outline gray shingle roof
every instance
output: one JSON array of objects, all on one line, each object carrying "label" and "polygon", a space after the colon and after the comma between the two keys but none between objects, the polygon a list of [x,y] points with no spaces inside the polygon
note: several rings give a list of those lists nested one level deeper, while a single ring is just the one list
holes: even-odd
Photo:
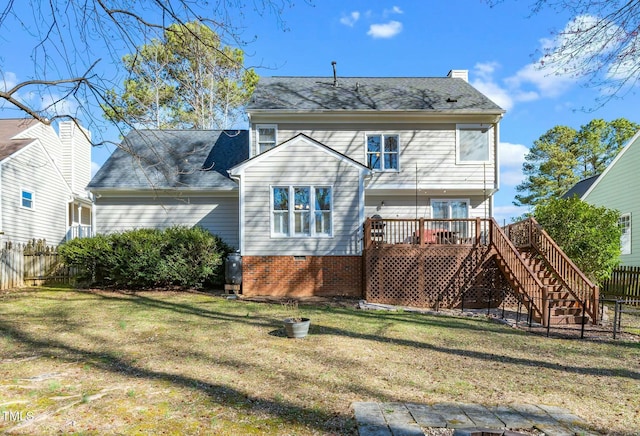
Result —
[{"label": "gray shingle roof", "polygon": [[248,158],[248,132],[244,130],[140,130],[130,132],[93,178],[87,187],[93,190],[108,189],[200,189],[222,190],[237,189],[237,184],[229,178],[226,170]]},{"label": "gray shingle roof", "polygon": [[598,178],[599,174],[582,180],[577,183],[564,194],[563,194],[561,198],[569,199],[575,196],[581,198],[589,189]]},{"label": "gray shingle roof", "polygon": [[261,77],[247,109],[252,110],[339,111],[343,110],[368,111],[413,111],[483,113],[504,113],[502,109],[464,80],[459,78],[440,77],[436,78],[422,77],[406,78],[338,77],[337,86],[333,86],[333,78],[321,77]]}]

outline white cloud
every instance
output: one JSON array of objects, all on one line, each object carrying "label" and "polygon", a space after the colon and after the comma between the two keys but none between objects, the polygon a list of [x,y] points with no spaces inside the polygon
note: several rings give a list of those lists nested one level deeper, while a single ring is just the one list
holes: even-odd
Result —
[{"label": "white cloud", "polygon": [[97,163],[92,161],[91,164],[91,177],[93,178],[99,169],[100,169],[101,165]]},{"label": "white cloud", "polygon": [[13,73],[8,71],[1,75],[0,76],[0,89],[4,91],[10,90],[11,89],[18,83],[17,80],[17,76]]},{"label": "white cloud", "polygon": [[530,211],[530,207],[522,206],[509,205],[505,206],[498,206],[494,207],[493,215],[499,225],[508,224],[512,223],[514,218],[517,218]]},{"label": "white cloud", "polygon": [[356,11],[354,11],[349,14],[350,15],[344,16],[340,19],[340,23],[350,27],[353,27],[360,17],[360,12]]},{"label": "white cloud", "polygon": [[75,112],[79,105],[74,101],[67,99],[63,99],[61,96],[54,93],[49,93],[42,95],[41,100],[41,105],[40,110],[57,114],[71,114]]},{"label": "white cloud", "polygon": [[527,147],[521,144],[514,144],[506,142],[501,142],[499,145],[500,169],[501,184],[507,186],[515,186],[521,183],[524,178],[522,171],[522,165],[525,161],[525,155],[530,151]]},{"label": "white cloud", "polygon": [[394,6],[390,9],[385,9],[383,12],[383,16],[386,17],[392,14],[402,14],[404,13],[402,9],[398,6]]},{"label": "white cloud", "polygon": [[[544,38],[540,40],[540,50],[544,55],[537,60],[522,67],[514,74],[499,81],[494,78],[500,66],[497,62],[487,62],[475,64],[473,71],[474,79],[471,83],[477,88],[505,110],[511,110],[517,103],[529,102],[541,99],[554,99],[564,94],[578,83],[587,59],[596,54],[605,54],[613,50],[615,42],[611,42],[611,36],[620,29],[612,23],[587,15],[575,17],[554,39]],[[608,26],[606,31],[596,36],[598,28],[595,23],[604,23]],[[629,72],[629,65],[620,64],[617,71]],[[609,70],[609,77],[614,78],[613,70]]]},{"label": "white cloud", "polygon": [[[529,64],[519,70],[515,75],[505,79],[505,82],[511,89],[518,90],[518,95],[527,96],[531,97],[534,92],[541,98],[555,98],[562,94],[575,85],[576,78],[569,75],[564,75],[551,73],[547,70],[541,68],[539,64]],[[526,91],[522,89],[528,86],[533,86],[536,91]],[[523,99],[520,101],[530,101],[530,99]]]},{"label": "white cloud", "polygon": [[530,151],[525,145],[519,144],[514,144],[506,142],[500,142],[499,146],[500,162],[501,166],[521,168],[523,163],[525,162],[525,155]]},{"label": "white cloud", "polygon": [[402,23],[394,20],[384,24],[373,24],[371,25],[367,34],[375,39],[382,38],[391,38],[395,36],[401,32],[403,27]]},{"label": "white cloud", "polygon": [[512,98],[507,89],[501,87],[492,80],[475,79],[471,84],[495,103],[502,108],[508,111],[513,107],[514,103]]}]

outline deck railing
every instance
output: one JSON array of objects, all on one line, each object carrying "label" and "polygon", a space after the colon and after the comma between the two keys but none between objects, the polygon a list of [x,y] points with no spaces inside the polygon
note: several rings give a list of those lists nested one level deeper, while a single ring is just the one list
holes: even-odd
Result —
[{"label": "deck railing", "polygon": [[525,262],[515,245],[494,219],[491,219],[490,235],[490,239],[498,254],[499,258],[498,263],[503,272],[525,301],[524,302],[528,307],[533,318],[543,322],[547,321],[548,308],[546,304],[548,289]]},{"label": "deck railing", "polygon": [[599,288],[585,276],[537,222],[533,217],[507,226],[505,232],[516,247],[526,248],[530,247],[536,250],[545,260],[565,289],[578,301],[585,305],[585,311],[595,323],[598,319]]},{"label": "deck railing", "polygon": [[427,219],[423,218],[415,219],[403,219],[369,218],[365,221],[364,230],[364,248],[366,249],[376,244],[401,244],[424,245],[435,244],[458,245],[489,245],[488,233],[489,229],[489,221],[484,219]]}]

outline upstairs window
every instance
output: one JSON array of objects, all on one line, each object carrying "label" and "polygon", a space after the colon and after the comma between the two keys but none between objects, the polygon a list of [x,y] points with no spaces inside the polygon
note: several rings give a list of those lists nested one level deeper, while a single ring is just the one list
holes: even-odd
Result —
[{"label": "upstairs window", "polygon": [[34,193],[30,191],[25,190],[21,190],[21,207],[28,209],[34,209]]},{"label": "upstairs window", "polygon": [[457,162],[462,163],[469,163],[490,162],[489,132],[490,130],[489,126],[477,125],[458,125],[456,139]]},{"label": "upstairs window", "polygon": [[631,214],[627,213],[620,216],[618,223],[621,230],[621,240],[620,238],[621,246],[621,254],[626,255],[631,254]]},{"label": "upstairs window", "polygon": [[327,186],[278,186],[272,188],[272,200],[271,204],[272,226],[271,232],[272,236],[287,237],[330,237],[332,232],[332,188]]},{"label": "upstairs window", "polygon": [[264,152],[270,149],[275,147],[277,142],[277,125],[256,125],[256,133],[257,153],[259,154]]},{"label": "upstairs window", "polygon": [[375,134],[368,134],[366,137],[367,149],[366,153],[367,157],[367,165],[369,169],[380,171],[398,171],[399,167],[399,135]]}]

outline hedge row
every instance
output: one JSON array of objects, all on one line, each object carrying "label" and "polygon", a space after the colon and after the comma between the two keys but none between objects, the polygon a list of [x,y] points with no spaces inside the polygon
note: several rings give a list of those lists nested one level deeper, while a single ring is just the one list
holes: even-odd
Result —
[{"label": "hedge row", "polygon": [[59,252],[65,264],[77,270],[77,279],[81,282],[94,286],[114,287],[136,289],[145,289],[174,286],[189,288],[200,288],[204,286],[221,284],[224,280],[224,257],[233,250],[217,236],[202,228],[172,227],[164,230],[152,229],[140,229],[105,235],[70,240],[59,247]]}]

